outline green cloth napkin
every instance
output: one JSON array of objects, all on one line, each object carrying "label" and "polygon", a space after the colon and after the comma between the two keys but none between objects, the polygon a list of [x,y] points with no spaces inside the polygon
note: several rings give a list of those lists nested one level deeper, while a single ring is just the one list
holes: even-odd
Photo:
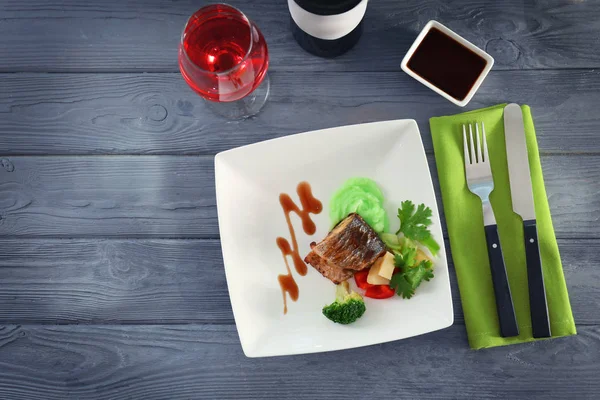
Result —
[{"label": "green cloth napkin", "polygon": [[[533,341],[530,317],[530,312],[522,219],[512,211],[504,132],[503,111],[505,104],[451,116],[430,118],[430,125],[452,253],[459,286],[470,347],[476,349]],[[463,152],[462,124],[476,122],[484,122],[495,188],[490,197],[496,218],[520,333],[518,337],[502,338],[500,334],[485,238],[481,201],[467,189],[464,167]],[[535,204],[538,234],[551,327],[553,337],[575,335],[576,331],[545,189],[532,116],[528,106],[522,106]]]}]

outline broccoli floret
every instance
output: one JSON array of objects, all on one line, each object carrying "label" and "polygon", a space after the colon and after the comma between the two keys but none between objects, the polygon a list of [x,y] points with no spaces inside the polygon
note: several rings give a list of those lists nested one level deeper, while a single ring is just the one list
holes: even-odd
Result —
[{"label": "broccoli floret", "polygon": [[323,315],[335,323],[345,324],[349,324],[354,322],[364,314],[366,307],[363,299],[361,295],[350,290],[349,287],[348,282],[343,282],[336,287],[336,300],[331,304],[324,307],[322,311]]}]

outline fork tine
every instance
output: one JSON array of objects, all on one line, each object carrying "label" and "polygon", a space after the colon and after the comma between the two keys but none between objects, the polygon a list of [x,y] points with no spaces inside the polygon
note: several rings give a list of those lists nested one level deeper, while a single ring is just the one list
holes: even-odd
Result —
[{"label": "fork tine", "polygon": [[464,149],[465,165],[467,165],[471,163],[470,160],[469,150],[468,145],[466,133],[466,129],[464,123],[463,125],[463,135]]},{"label": "fork tine", "polygon": [[488,162],[489,160],[488,150],[486,136],[485,129],[483,121],[481,123],[482,128],[483,144],[483,149],[485,160],[485,162]]},{"label": "fork tine", "polygon": [[472,126],[473,125],[469,124],[469,128],[470,144],[471,164],[477,163],[477,161],[475,153],[473,135]]},{"label": "fork tine", "polygon": [[477,154],[478,162],[483,162],[482,155],[482,150],[481,146],[480,137],[479,126],[477,122],[475,124],[476,132],[477,150]]}]

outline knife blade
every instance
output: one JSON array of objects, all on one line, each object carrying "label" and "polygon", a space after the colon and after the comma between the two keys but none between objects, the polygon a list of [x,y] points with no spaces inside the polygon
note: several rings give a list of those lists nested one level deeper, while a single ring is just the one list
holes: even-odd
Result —
[{"label": "knife blade", "polygon": [[522,111],[518,104],[513,103],[507,105],[504,109],[504,124],[511,197],[514,212],[522,217],[523,223],[528,280],[531,319],[533,338],[551,337],[551,331],[549,319],[541,258],[540,259],[533,193],[528,154]]},{"label": "knife blade", "polygon": [[521,216],[524,221],[527,220],[536,219],[535,215],[532,184],[529,167],[528,155],[522,113],[519,105],[513,103],[507,105],[504,109],[504,120],[507,156],[512,203],[514,212]]}]

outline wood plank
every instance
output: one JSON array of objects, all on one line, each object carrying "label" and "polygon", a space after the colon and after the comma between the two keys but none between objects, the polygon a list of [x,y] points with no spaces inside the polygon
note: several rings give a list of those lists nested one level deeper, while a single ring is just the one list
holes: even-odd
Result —
[{"label": "wood plank", "polygon": [[[422,131],[426,150],[432,152],[428,119],[433,116],[454,114],[464,111],[401,73],[394,72],[346,74],[302,71],[272,73],[271,99],[261,114],[246,121],[226,121],[207,110],[201,98],[189,89],[178,74],[0,74],[0,155],[43,154],[212,154],[234,147],[299,132],[350,124],[402,118],[416,119]],[[493,72],[465,111],[508,101],[517,101],[532,107],[536,124],[540,149],[543,153],[570,152],[600,152],[600,141],[596,139],[600,123],[594,108],[588,105],[600,103],[600,71],[533,71]]]},{"label": "wood plank", "polygon": [[[0,172],[0,237],[73,237],[216,238],[218,234],[212,157],[160,156],[138,156],[78,157],[16,157],[4,158]],[[596,222],[600,204],[600,155],[567,156],[563,155],[542,156],[546,186],[557,236],[561,238],[600,238],[600,228]],[[429,160],[434,182],[438,182],[433,158],[430,154]],[[436,184],[437,197],[440,203],[440,194]]]},{"label": "wood plank", "polygon": [[[215,240],[47,240],[0,239],[0,324],[69,324],[74,323],[113,324],[168,324],[195,323],[230,324],[234,322],[228,295],[219,242]],[[600,240],[576,240],[564,239],[559,241],[572,308],[578,325],[600,325],[600,316],[597,312],[597,305],[600,300],[600,274],[597,267],[600,262]],[[461,324],[464,320],[452,260],[450,260],[450,274],[456,323]]]},{"label": "wood plank", "polygon": [[233,319],[224,272],[219,240],[32,240],[0,239],[0,308],[0,321],[15,323],[136,323],[233,323]]},{"label": "wood plank", "polygon": [[597,372],[600,368],[600,326],[581,327],[577,336],[473,352],[468,346],[463,326],[456,326],[430,334],[401,341],[338,352],[262,359],[244,358],[234,326],[79,326],[6,326],[0,329],[0,386],[3,395],[11,399],[124,399],[143,398],[147,400],[168,398],[312,400],[317,398],[327,400],[346,400],[350,392],[355,399],[445,399],[452,398],[503,399],[594,399],[600,389]]},{"label": "wood plank", "polygon": [[126,237],[218,237],[214,180],[213,157],[151,156],[117,156],[110,157],[16,157],[4,160],[11,164],[12,173],[0,167],[0,236],[48,236],[52,237],[91,236]]},{"label": "wood plank", "polygon": [[[289,27],[289,15],[285,2],[270,0],[247,1],[231,0],[232,4],[242,9],[263,31],[270,49],[272,70],[324,70],[352,71],[375,70],[398,71],[401,60],[420,29],[431,19],[438,20],[487,51],[496,59],[495,69],[580,68],[597,68],[600,64],[600,5],[597,1],[533,0],[507,0],[500,2],[474,0],[466,2],[458,0],[445,1],[433,0],[410,1],[382,0],[371,3],[364,21],[364,34],[356,48],[342,57],[331,60],[321,59],[307,54],[294,42]],[[187,18],[203,4],[192,0],[166,3],[160,0],[122,1],[113,0],[87,4],[72,0],[58,2],[5,0],[0,5],[0,36],[4,39],[0,45],[0,71],[177,71],[177,48],[182,28]]]}]

